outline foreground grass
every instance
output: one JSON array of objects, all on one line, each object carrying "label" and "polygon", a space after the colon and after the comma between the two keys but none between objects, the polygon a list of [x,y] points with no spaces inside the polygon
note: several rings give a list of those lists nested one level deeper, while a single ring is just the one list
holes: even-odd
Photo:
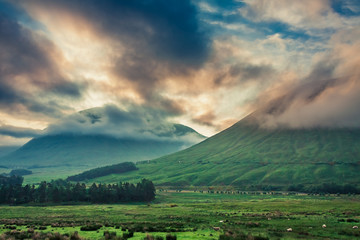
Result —
[{"label": "foreground grass", "polygon": [[[164,236],[169,232],[175,233],[178,239],[217,239],[221,233],[241,231],[246,234],[250,233],[254,236],[261,236],[275,239],[354,239],[360,236],[359,229],[353,229],[354,225],[358,226],[360,219],[360,198],[350,196],[308,196],[256,195],[216,194],[185,192],[160,192],[153,203],[149,204],[90,205],[54,206],[0,206],[1,226],[0,233],[9,231],[8,226],[16,227],[19,231],[46,225],[46,229],[35,231],[69,233],[78,231],[80,236],[89,239],[102,239],[105,231],[116,232],[117,236],[121,236],[125,232],[132,230],[136,231],[132,239],[143,239],[147,233],[157,236]],[[101,228],[94,231],[81,231],[80,227],[95,224],[102,224]],[[220,231],[215,231],[212,227],[220,227]],[[287,232],[287,228],[292,228],[293,232]],[[321,227],[325,224],[326,228]]]}]

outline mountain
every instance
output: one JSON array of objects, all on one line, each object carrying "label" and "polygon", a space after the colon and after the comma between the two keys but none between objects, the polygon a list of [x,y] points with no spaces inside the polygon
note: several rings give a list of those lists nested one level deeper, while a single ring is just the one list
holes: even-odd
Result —
[{"label": "mountain", "polygon": [[0,157],[1,157],[5,156],[19,148],[21,146],[0,146]]},{"label": "mountain", "polygon": [[322,128],[314,129],[288,129],[284,128],[270,129],[261,128],[253,118],[249,116],[231,127],[200,143],[182,151],[147,162],[137,163],[138,171],[119,175],[111,175],[97,179],[96,181],[112,182],[138,179],[144,177],[152,180],[158,185],[187,186],[191,185],[200,186],[209,186],[230,185],[249,189],[258,187],[262,189],[270,188],[277,189],[286,189],[289,185],[299,184],[310,185],[334,182],[340,184],[360,185],[360,129],[328,129]]},{"label": "mountain", "polygon": [[[40,137],[34,138],[14,152],[0,158],[0,164],[12,168],[57,168],[61,167],[76,168],[81,170],[112,164],[131,161],[138,161],[151,159],[175,152],[190,146],[206,138],[189,127],[180,124],[176,124],[165,122],[144,120],[133,117],[129,113],[115,109],[94,108],[81,112],[50,127],[43,132],[47,133]],[[132,114],[138,116],[142,116],[139,114]]]}]

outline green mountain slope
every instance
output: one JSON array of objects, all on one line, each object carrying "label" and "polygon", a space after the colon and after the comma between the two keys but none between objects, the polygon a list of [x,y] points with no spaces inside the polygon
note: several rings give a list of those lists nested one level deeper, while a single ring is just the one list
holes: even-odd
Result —
[{"label": "green mountain slope", "polygon": [[182,143],[147,141],[140,141],[125,139],[118,139],[106,136],[97,135],[91,136],[57,135],[55,136],[47,136],[39,138],[35,138],[13,153],[1,159],[1,164],[11,167],[44,167],[67,166],[80,165],[89,167],[110,164],[125,161],[135,161],[153,158],[181,149]]},{"label": "green mountain slope", "polygon": [[185,150],[147,162],[137,164],[139,171],[117,175],[111,175],[97,179],[97,181],[111,182],[138,179],[144,177],[152,180],[159,185],[231,185],[245,187],[256,185],[288,186],[294,184],[319,184],[327,182],[335,182],[339,184],[360,184],[360,129],[300,129],[296,130],[286,129],[263,129],[253,122],[252,117],[248,117],[222,132],[200,143]]},{"label": "green mountain slope", "polygon": [[[101,135],[85,135],[63,134],[57,135],[50,135],[33,139],[15,151],[1,158],[0,159],[0,165],[4,165],[11,168],[17,167],[28,168],[61,167],[80,167],[80,169],[84,169],[129,161],[138,161],[156,158],[185,148],[191,145],[191,143],[179,139],[179,141],[165,141],[146,139],[116,138],[111,136]],[[178,124],[174,124],[175,129],[174,134],[177,136],[183,136],[187,134],[192,134],[200,138],[205,138],[192,129],[183,125]]]}]

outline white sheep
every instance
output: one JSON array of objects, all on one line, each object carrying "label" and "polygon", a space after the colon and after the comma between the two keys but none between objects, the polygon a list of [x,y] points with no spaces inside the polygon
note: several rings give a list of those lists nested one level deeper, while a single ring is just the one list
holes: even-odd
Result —
[{"label": "white sheep", "polygon": [[327,227],[324,223],[322,226],[322,228],[326,228]]},{"label": "white sheep", "polygon": [[292,232],[294,230],[292,228],[288,228],[287,231],[288,232]]},{"label": "white sheep", "polygon": [[355,229],[358,229],[358,226],[354,226],[351,228]]}]

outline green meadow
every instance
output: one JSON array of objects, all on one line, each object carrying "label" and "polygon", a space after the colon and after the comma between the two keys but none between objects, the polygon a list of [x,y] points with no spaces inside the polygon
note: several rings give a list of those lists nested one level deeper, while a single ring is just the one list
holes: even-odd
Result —
[{"label": "green meadow", "polygon": [[[128,239],[143,239],[148,235],[166,238],[167,234],[177,235],[177,239],[219,239],[354,239],[360,237],[360,230],[352,227],[360,225],[360,196],[347,195],[335,196],[294,195],[266,192],[224,192],[220,193],[196,192],[180,192],[163,190],[157,193],[156,199],[150,203],[99,205],[76,205],[0,206],[0,215],[1,233],[12,231],[27,231],[31,229],[40,232],[58,232],[62,234],[78,232],[79,236],[86,239],[112,239],[105,235],[107,231],[117,238],[134,231],[134,235]],[[98,226],[93,231],[83,231],[85,227]],[[226,238],[226,236],[235,237],[239,238]],[[288,231],[289,227],[293,231]]]}]

